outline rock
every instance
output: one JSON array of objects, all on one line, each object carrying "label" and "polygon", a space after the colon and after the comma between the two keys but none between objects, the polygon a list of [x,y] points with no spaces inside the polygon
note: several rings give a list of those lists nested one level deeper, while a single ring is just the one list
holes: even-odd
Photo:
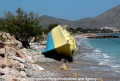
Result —
[{"label": "rock", "polygon": [[12,69],[14,69],[20,72],[21,71],[25,69],[23,68],[22,68],[20,64],[21,64],[19,61],[11,59],[13,64],[12,67]]},{"label": "rock", "polygon": [[25,48],[24,48],[22,49],[21,49],[16,52],[16,56],[19,57],[20,57],[24,58],[26,62],[32,63],[36,63],[35,62],[32,58],[32,57],[27,55],[26,52],[27,52]]},{"label": "rock", "polygon": [[75,76],[82,76],[82,74],[73,73],[72,75]]},{"label": "rock", "polygon": [[24,65],[25,70],[28,69],[32,69],[32,64],[26,63]]},{"label": "rock", "polygon": [[36,71],[44,71],[44,68],[39,66],[40,65],[34,64],[32,64],[32,69]]},{"label": "rock", "polygon": [[0,42],[0,48],[4,48],[5,44],[2,42]]},{"label": "rock", "polygon": [[21,63],[17,60],[11,59],[10,56],[9,58],[12,62],[14,64],[18,64],[19,65]]},{"label": "rock", "polygon": [[16,40],[14,36],[11,36],[12,41],[13,40]]},{"label": "rock", "polygon": [[7,57],[5,57],[3,63],[6,67],[11,67],[12,65],[12,64],[11,60]]},{"label": "rock", "polygon": [[11,47],[5,46],[4,49],[5,47],[5,52],[6,54],[10,54],[10,51],[15,51],[13,49],[15,48]]},{"label": "rock", "polygon": [[34,42],[35,38],[36,37],[32,37],[31,41],[30,42],[30,43]]},{"label": "rock", "polygon": [[9,72],[9,75],[17,77],[21,76],[20,75],[19,71],[18,71],[14,69],[12,69],[10,68],[8,72]]},{"label": "rock", "polygon": [[14,47],[14,42],[8,41],[9,42],[4,42],[5,46],[10,47]]},{"label": "rock", "polygon": [[3,58],[1,56],[0,58],[0,68],[4,63],[3,62]]},{"label": "rock", "polygon": [[11,42],[11,40],[10,39],[6,39],[5,42]]},{"label": "rock", "polygon": [[[4,75],[1,77],[5,79],[5,81],[18,81],[16,78],[16,77],[9,75]],[[4,81],[3,79],[2,81]]]},{"label": "rock", "polygon": [[103,81],[103,79],[101,78],[97,78],[96,81]]},{"label": "rock", "polygon": [[1,68],[0,69],[0,76],[5,75],[5,71]]},{"label": "rock", "polygon": [[25,65],[21,63],[19,65],[21,69],[21,71],[25,70]]},{"label": "rock", "polygon": [[21,76],[20,75],[20,74],[17,70],[7,67],[3,68],[5,69],[1,69],[4,74],[5,72],[5,75],[9,75],[17,77]]},{"label": "rock", "polygon": [[21,70],[21,68],[19,64],[14,64],[12,67],[12,69],[14,69],[20,72]]},{"label": "rock", "polygon": [[26,73],[24,71],[20,71],[20,77],[25,78],[26,77]]},{"label": "rock", "polygon": [[37,55],[32,56],[32,60],[37,61],[38,58],[41,58],[45,56],[41,54]]},{"label": "rock", "polygon": [[25,48],[23,49],[21,49],[17,50],[16,55],[18,57],[26,58],[26,52]]},{"label": "rock", "polygon": [[69,70],[69,69],[64,62],[60,67],[61,70],[65,70],[65,71]]},{"label": "rock", "polygon": [[5,56],[5,48],[1,48],[0,51],[0,55],[3,59]]},{"label": "rock", "polygon": [[7,39],[11,39],[11,35],[8,33],[6,33],[6,35]]},{"label": "rock", "polygon": [[35,63],[34,59],[31,58],[33,57],[26,55],[26,59],[25,57],[26,62],[31,63]]},{"label": "rock", "polygon": [[42,41],[41,44],[42,45],[46,45],[46,41]]},{"label": "rock", "polygon": [[19,77],[18,80],[19,81],[33,81],[27,78],[23,78]]},{"label": "rock", "polygon": [[2,34],[2,38],[7,39],[7,36],[4,34]]},{"label": "rock", "polygon": [[23,47],[21,42],[17,40],[15,40],[15,46],[18,48],[22,48]]},{"label": "rock", "polygon": [[8,57],[14,60],[16,60],[20,62],[21,63],[25,63],[26,62],[24,58],[22,58],[15,56],[10,56],[12,57]]},{"label": "rock", "polygon": [[[5,45],[9,47],[14,47],[14,43],[11,42],[7,42],[9,44]],[[6,42],[5,42],[5,43],[6,43]]]}]

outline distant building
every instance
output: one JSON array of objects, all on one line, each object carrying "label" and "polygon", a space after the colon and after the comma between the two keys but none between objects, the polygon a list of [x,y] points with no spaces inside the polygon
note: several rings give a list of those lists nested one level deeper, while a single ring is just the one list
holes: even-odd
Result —
[{"label": "distant building", "polygon": [[68,27],[68,25],[60,25],[64,28],[67,29]]},{"label": "distant building", "polygon": [[75,27],[73,27],[73,29],[78,29]]},{"label": "distant building", "polygon": [[101,30],[106,29],[112,30],[114,32],[118,32],[120,30],[115,27],[102,27]]}]

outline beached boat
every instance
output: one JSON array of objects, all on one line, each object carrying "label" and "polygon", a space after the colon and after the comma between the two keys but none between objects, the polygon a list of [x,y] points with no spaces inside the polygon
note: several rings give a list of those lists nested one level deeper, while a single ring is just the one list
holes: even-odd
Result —
[{"label": "beached boat", "polygon": [[47,40],[46,47],[43,51],[42,49],[42,54],[49,55],[50,56],[52,54],[57,55],[61,55],[66,56],[72,58],[73,57],[73,53],[74,55],[76,51],[76,41],[75,40],[70,34],[67,30],[59,25],[58,26],[54,28],[49,32]]}]

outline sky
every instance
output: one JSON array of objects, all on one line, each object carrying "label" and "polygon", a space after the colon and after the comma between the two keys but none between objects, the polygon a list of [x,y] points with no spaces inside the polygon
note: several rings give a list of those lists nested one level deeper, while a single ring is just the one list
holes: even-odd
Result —
[{"label": "sky", "polygon": [[97,16],[114,7],[120,4],[120,0],[0,0],[0,17],[4,18],[4,11],[9,11],[13,13],[14,15],[15,13],[15,12],[19,7],[24,11],[28,13],[30,13],[32,10],[35,14],[36,13],[40,16],[47,15],[53,17],[69,20],[73,21],[76,20],[83,19],[81,18],[93,17]]}]

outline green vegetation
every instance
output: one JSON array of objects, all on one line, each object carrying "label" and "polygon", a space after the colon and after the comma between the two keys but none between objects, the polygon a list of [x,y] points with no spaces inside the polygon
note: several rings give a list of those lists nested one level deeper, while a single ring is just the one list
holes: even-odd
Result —
[{"label": "green vegetation", "polygon": [[51,24],[47,27],[49,28],[43,30],[45,34],[47,34],[55,27],[59,25],[57,24]]},{"label": "green vegetation", "polygon": [[10,11],[6,12],[5,13],[4,19],[0,24],[0,30],[7,32],[13,35],[15,35],[15,38],[18,40],[22,42],[23,46],[27,48],[28,46],[29,48],[29,43],[32,37],[36,37],[35,38],[40,35],[41,35],[42,29],[42,27],[37,24],[39,24],[38,15],[35,13],[31,12],[28,14],[20,8],[19,7],[16,11],[16,15],[13,15]]},{"label": "green vegetation", "polygon": [[57,24],[50,24],[48,28],[49,28],[50,31],[55,27],[59,25]]}]

